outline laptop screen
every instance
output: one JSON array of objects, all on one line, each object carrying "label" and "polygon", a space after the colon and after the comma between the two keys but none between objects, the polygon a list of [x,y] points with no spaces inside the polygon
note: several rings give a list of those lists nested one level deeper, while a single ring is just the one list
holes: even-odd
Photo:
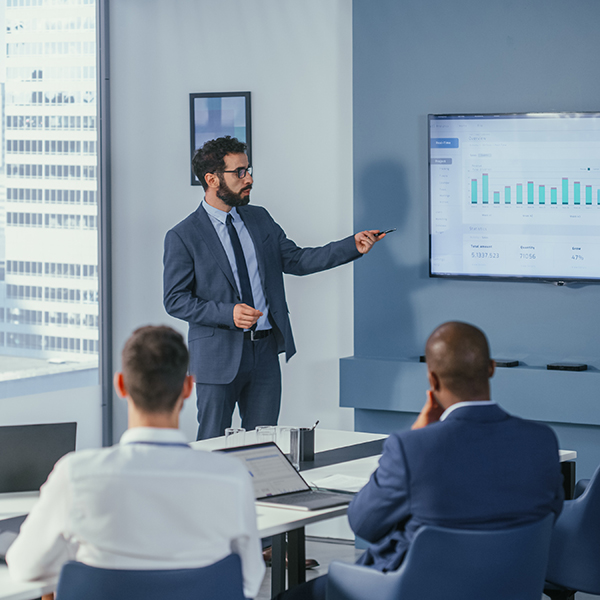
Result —
[{"label": "laptop screen", "polygon": [[274,442],[218,450],[233,455],[243,461],[251,476],[254,488],[255,498],[259,499],[294,492],[311,490],[308,485]]},{"label": "laptop screen", "polygon": [[38,424],[33,425],[5,426],[0,427],[0,493],[14,492],[37,491],[46,480],[58,459],[69,452],[75,450],[76,442],[76,422],[68,423]]},{"label": "laptop screen", "polygon": [[19,534],[20,528],[27,515],[20,515],[20,516],[3,519],[0,519],[0,560],[4,560],[8,549]]}]

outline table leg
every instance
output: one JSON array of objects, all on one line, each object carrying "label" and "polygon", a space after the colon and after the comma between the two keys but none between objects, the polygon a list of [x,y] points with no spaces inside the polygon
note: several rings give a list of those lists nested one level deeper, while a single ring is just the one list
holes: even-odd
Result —
[{"label": "table leg", "polygon": [[299,528],[288,532],[288,587],[291,588],[306,581],[305,558],[305,532],[304,528]]},{"label": "table leg", "polygon": [[271,595],[273,597],[286,589],[286,534],[282,533],[272,537],[272,550]]},{"label": "table leg", "polygon": [[575,468],[576,466],[575,461],[564,461],[560,463],[561,465],[561,470],[563,477],[563,486],[566,500],[573,499],[574,495],[575,485],[575,477],[576,479]]}]

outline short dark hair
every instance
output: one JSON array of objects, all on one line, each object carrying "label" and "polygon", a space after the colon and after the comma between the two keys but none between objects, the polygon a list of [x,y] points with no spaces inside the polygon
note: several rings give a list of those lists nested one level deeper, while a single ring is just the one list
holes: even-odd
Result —
[{"label": "short dark hair", "polygon": [[181,395],[189,363],[189,354],[182,335],[170,327],[164,326],[145,326],[135,330],[125,344],[122,354],[122,370],[124,383],[130,397],[138,408],[149,413],[167,413],[172,412],[178,399]]},{"label": "short dark hair", "polygon": [[195,153],[192,160],[192,168],[194,173],[199,180],[205,190],[209,187],[204,178],[207,173],[214,173],[225,169],[225,164],[224,159],[227,154],[234,154],[245,153],[247,148],[246,144],[231,136],[225,136],[208,141],[200,148]]}]

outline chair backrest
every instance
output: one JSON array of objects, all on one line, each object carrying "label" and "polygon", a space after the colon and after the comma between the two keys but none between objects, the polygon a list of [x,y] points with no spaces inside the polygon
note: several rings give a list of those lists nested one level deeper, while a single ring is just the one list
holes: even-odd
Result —
[{"label": "chair backrest", "polygon": [[554,527],[551,542],[547,574],[546,578],[549,582],[566,588],[596,595],[600,594],[600,514],[600,467],[598,467],[583,494],[576,499],[566,501]]},{"label": "chair backrest", "polygon": [[244,600],[240,557],[234,553],[216,563],[202,568],[166,570],[124,570],[96,568],[77,562],[67,562],[63,567],[59,579],[56,600],[63,600],[240,600]]},{"label": "chair backrest", "polygon": [[365,567],[332,563],[328,577],[327,600],[434,600],[541,600],[554,515],[549,515],[541,521],[515,528],[500,530],[461,530],[436,527],[423,527],[417,531],[399,571],[388,573],[381,573]]}]

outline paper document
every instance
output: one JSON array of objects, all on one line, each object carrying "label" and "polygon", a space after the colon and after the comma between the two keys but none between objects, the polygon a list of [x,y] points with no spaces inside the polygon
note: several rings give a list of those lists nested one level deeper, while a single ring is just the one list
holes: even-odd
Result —
[{"label": "paper document", "polygon": [[357,492],[361,490],[368,481],[370,477],[362,477],[339,474],[337,474],[313,480],[312,480],[311,484],[316,487],[330,490],[352,492]]}]

